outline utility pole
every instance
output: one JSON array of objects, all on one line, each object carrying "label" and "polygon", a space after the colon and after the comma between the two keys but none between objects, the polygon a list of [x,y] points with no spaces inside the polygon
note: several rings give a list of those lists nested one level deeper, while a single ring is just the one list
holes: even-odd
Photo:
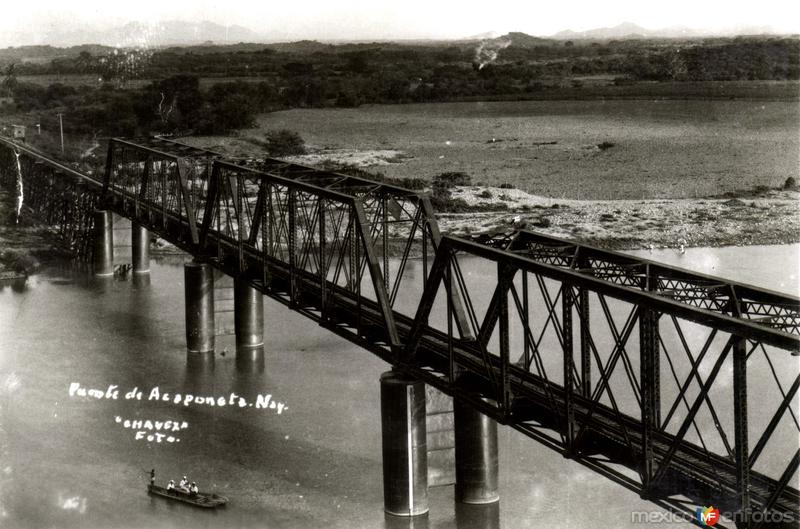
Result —
[{"label": "utility pole", "polygon": [[62,113],[58,113],[60,128],[61,149],[62,155],[64,154],[64,144],[63,125],[63,121],[62,117],[63,115]]}]

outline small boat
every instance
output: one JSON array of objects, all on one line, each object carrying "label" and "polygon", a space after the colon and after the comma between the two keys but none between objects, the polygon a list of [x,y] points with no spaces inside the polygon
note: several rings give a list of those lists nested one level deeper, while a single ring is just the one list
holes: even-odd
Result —
[{"label": "small boat", "polygon": [[148,484],[148,493],[164,497],[169,499],[186,503],[199,507],[206,508],[214,508],[223,506],[227,503],[228,498],[213,493],[199,492],[192,494],[176,488],[171,490],[152,484]]}]

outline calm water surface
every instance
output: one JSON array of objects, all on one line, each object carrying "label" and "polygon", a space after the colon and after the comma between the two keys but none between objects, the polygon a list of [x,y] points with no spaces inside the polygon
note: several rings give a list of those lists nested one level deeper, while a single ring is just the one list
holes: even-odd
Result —
[{"label": "calm water surface", "polygon": [[[455,511],[452,486],[430,489],[430,516],[414,524],[383,515],[378,378],[388,365],[265,297],[267,350],[263,364],[236,361],[235,354],[217,355],[213,362],[188,362],[185,351],[182,266],[153,263],[150,284],[97,279],[55,268],[30,279],[22,292],[6,286],[0,295],[0,527],[34,529],[56,527],[95,528],[207,528],[357,528],[410,527],[452,528],[593,527],[642,527],[631,522],[631,511],[658,510],[638,496],[510,429],[500,428],[501,507]],[[668,251],[640,255],[790,293],[798,293],[798,245],[748,248],[689,249],[685,254]],[[148,470],[156,467],[159,482],[187,474],[204,489],[215,490],[231,498],[230,506],[218,512],[207,512],[149,497],[145,492]],[[254,402],[257,395],[268,395],[289,407],[280,414],[247,406],[185,406],[146,400],[155,385],[163,392],[224,397],[233,393]],[[186,421],[188,428],[174,434],[179,443],[141,441],[114,418]],[[121,392],[117,400],[69,397],[68,389],[74,381],[86,387],[104,389],[115,384]],[[490,281],[495,269],[476,262],[467,266],[467,274]],[[134,387],[143,392],[142,400],[123,398]]]}]

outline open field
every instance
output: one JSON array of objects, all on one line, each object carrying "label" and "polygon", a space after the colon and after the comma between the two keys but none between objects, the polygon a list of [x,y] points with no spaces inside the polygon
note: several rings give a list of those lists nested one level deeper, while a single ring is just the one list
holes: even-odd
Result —
[{"label": "open field", "polygon": [[[600,99],[694,99],[799,101],[800,97],[800,82],[793,80],[740,80],[718,81],[641,81],[618,84],[614,83],[615,75],[578,76],[544,78],[540,90],[517,93],[464,97],[459,100],[499,100],[577,100]],[[104,83],[98,74],[51,73],[34,75],[21,75],[16,78],[21,82],[44,86],[58,83],[73,87],[90,86],[100,86]],[[235,76],[218,75],[198,77],[199,85],[203,90],[216,84],[236,82],[250,83],[275,82],[275,76],[252,75],[248,76]],[[139,89],[161,78],[137,78],[126,80],[123,89]]]},{"label": "open field", "polygon": [[[17,78],[20,82],[33,83],[43,86],[58,83],[78,88],[82,86],[99,87],[104,83],[98,74],[42,74],[40,75],[22,75]],[[255,83],[265,81],[265,77],[223,77],[199,77],[199,84],[202,90],[219,83],[226,83],[239,81]],[[140,89],[151,83],[157,81],[157,79],[136,78],[127,80],[122,89]],[[786,91],[783,87],[787,82],[770,82],[776,86],[776,95],[786,95]],[[742,90],[743,97],[747,97],[747,90]]]},{"label": "open field", "polygon": [[[363,107],[356,109],[306,109],[277,112],[259,117],[259,128],[240,131],[239,137],[188,137],[181,141],[219,150],[234,156],[263,157],[247,138],[259,137],[265,130],[287,128],[298,131],[306,140],[312,153],[292,159],[313,166],[327,159],[354,164],[393,177],[431,177],[445,171],[462,171],[471,175],[474,186],[457,188],[452,196],[484,211],[441,215],[443,231],[464,235],[526,227],[559,236],[618,249],[791,243],[800,241],[800,194],[793,192],[743,193],[741,199],[707,198],[761,186],[780,187],[788,177],[800,178],[800,105],[796,102],[712,101],[580,101],[459,103]],[[512,183],[517,189],[499,189],[501,183]],[[614,145],[604,149],[597,147],[605,141]]]},{"label": "open field", "polygon": [[[681,198],[707,196],[763,185],[777,187],[789,177],[800,178],[800,103],[786,102],[668,100],[664,101],[545,101],[379,105],[350,109],[293,109],[259,116],[258,129],[240,130],[240,136],[260,137],[265,130],[286,128],[298,131],[313,151],[321,151],[307,161],[318,161],[321,156],[335,158],[338,151],[394,151],[398,152],[374,169],[392,177],[430,177],[446,171],[463,171],[471,176],[473,182],[496,186],[506,182],[534,194],[562,198],[602,199]],[[237,154],[255,154],[253,144],[228,138],[192,138],[192,143],[220,147]],[[614,144],[608,149],[596,147],[604,142]]]},{"label": "open field", "polygon": [[[496,186],[506,182],[537,195],[568,198],[599,199],[681,198],[714,195],[761,185],[777,187],[789,177],[800,177],[800,104],[791,102],[713,101],[531,101],[521,102],[451,103],[394,106],[390,105],[370,106],[354,109],[298,109],[261,115],[258,129],[241,130],[241,136],[259,137],[265,130],[287,128],[298,131],[316,153],[301,162],[314,163],[325,157],[337,159],[337,153],[357,151],[393,151],[397,153],[373,168],[391,177],[430,177],[446,171],[462,171],[472,176],[473,182]],[[220,146],[237,154],[255,154],[250,143],[214,138],[194,138],[192,143]],[[596,146],[606,141],[614,146],[603,150]]]}]

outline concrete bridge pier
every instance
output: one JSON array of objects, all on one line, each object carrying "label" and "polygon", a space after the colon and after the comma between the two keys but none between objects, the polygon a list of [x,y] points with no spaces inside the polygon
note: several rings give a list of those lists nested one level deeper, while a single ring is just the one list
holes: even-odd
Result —
[{"label": "concrete bridge pier", "polygon": [[254,351],[263,350],[264,340],[263,297],[262,293],[251,286],[246,280],[236,278],[234,282],[234,322],[236,341],[237,355],[241,354],[248,355]]},{"label": "concrete bridge pier", "polygon": [[113,264],[114,253],[113,236],[113,219],[111,210],[95,210],[93,214],[94,216],[94,229],[93,262],[94,274],[97,276],[113,276],[114,269]]},{"label": "concrete bridge pier", "polygon": [[394,371],[388,371],[380,377],[383,459],[384,505],[386,513],[398,516],[413,516],[422,515],[428,512],[426,424],[426,400],[425,383]]},{"label": "concrete bridge pier", "polygon": [[132,266],[134,274],[150,273],[149,254],[150,236],[148,230],[136,222],[131,222],[132,236]]},{"label": "concrete bridge pier", "polygon": [[498,484],[498,456],[497,425],[495,421],[459,399],[454,399],[455,453],[456,480],[455,487],[455,498],[457,502],[469,504],[487,504],[499,501]]},{"label": "concrete bridge pier", "polygon": [[187,343],[187,349],[189,353],[206,353],[213,352],[215,347],[214,296],[214,289],[213,268],[207,263],[192,262],[184,264],[186,337]]}]

